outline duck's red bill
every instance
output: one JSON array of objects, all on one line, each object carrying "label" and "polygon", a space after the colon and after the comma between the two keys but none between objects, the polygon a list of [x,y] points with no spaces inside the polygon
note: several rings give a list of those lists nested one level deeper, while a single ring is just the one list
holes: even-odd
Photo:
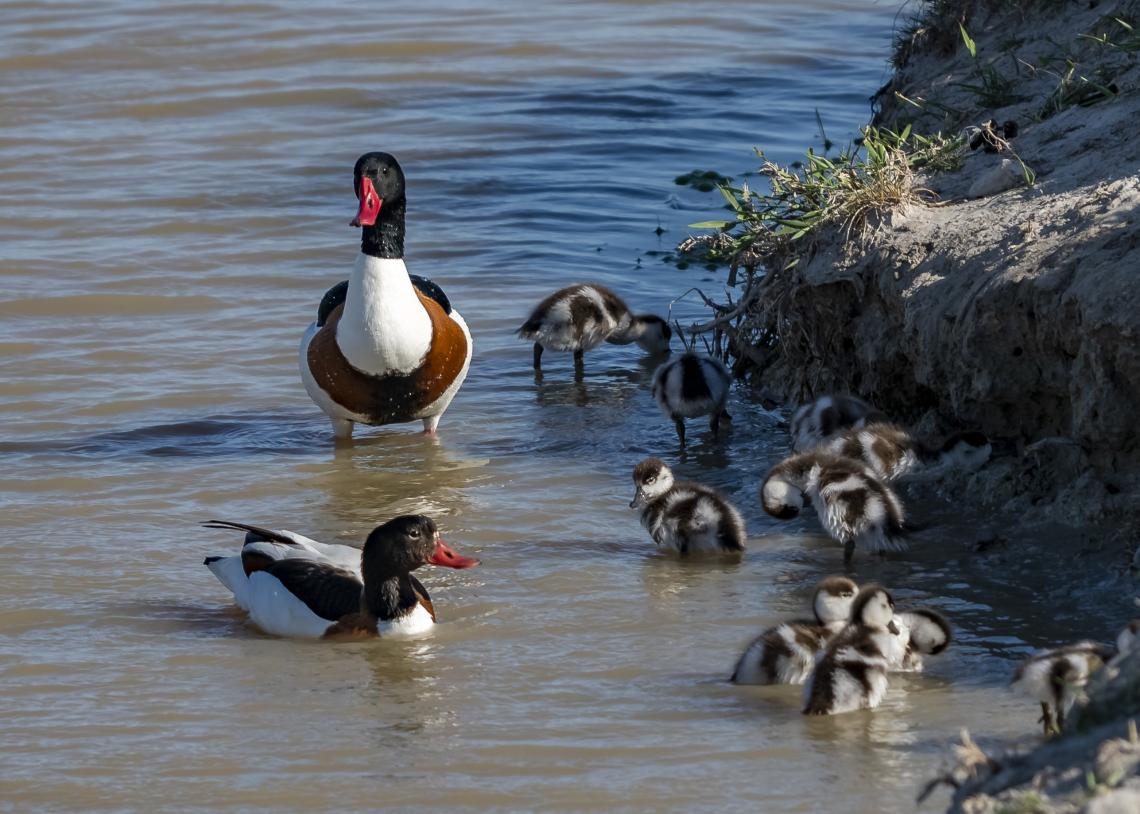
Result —
[{"label": "duck's red bill", "polygon": [[374,225],[379,214],[383,201],[377,194],[370,178],[364,177],[361,181],[360,189],[358,194],[359,200],[359,206],[357,216],[350,221],[350,225],[358,227]]},{"label": "duck's red bill", "polygon": [[430,564],[459,569],[468,568],[480,564],[479,560],[463,556],[457,553],[441,541],[437,541],[435,550],[432,556],[428,561]]}]

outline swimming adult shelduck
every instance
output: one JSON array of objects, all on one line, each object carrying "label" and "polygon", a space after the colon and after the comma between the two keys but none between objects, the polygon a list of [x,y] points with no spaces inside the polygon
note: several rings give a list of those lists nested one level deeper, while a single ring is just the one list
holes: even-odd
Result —
[{"label": "swimming adult shelduck", "polygon": [[434,435],[441,417],[465,380],[472,355],[472,340],[466,324],[438,285],[408,273],[403,259],[405,230],[405,178],[398,161],[388,153],[372,152],[359,157],[354,168],[354,186],[359,203],[357,216],[349,223],[362,229],[361,251],[350,279],[330,288],[320,303],[317,319],[302,338],[299,361],[302,379],[311,398],[330,418],[336,438],[350,438],[356,423],[379,425],[422,420],[425,434]]},{"label": "swimming adult shelduck", "polygon": [[[322,558],[301,555],[282,558],[248,556],[249,542],[242,550],[246,579],[241,596],[253,622],[266,633],[279,636],[310,638],[327,638],[345,634],[371,636],[407,636],[428,632],[436,622],[435,611],[426,589],[411,573],[426,564],[462,569],[477,565],[479,561],[456,553],[441,540],[435,522],[423,515],[408,515],[395,518],[371,531],[359,556],[359,570]],[[208,558],[207,567],[218,563]]]}]

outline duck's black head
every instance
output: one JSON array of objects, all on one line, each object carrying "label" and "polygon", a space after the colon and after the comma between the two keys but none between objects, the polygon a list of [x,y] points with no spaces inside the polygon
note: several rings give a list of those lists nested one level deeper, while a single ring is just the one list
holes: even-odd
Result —
[{"label": "duck's black head", "polygon": [[405,198],[405,180],[402,168],[394,156],[383,152],[370,152],[361,156],[355,163],[353,177],[354,191],[358,199],[358,212],[349,225],[362,227],[362,251],[367,254],[383,258],[403,257]]},{"label": "duck's black head", "polygon": [[369,574],[377,576],[397,576],[409,573],[426,564],[430,564],[456,568],[466,568],[479,564],[477,560],[457,554],[442,541],[434,521],[424,515],[404,515],[396,518],[374,529],[369,535],[365,543],[362,560],[366,583],[370,581]]}]

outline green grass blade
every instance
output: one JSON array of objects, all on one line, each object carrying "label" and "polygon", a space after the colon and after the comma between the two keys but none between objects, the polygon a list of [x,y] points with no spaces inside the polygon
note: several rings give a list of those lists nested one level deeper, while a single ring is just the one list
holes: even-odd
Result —
[{"label": "green grass blade", "polygon": [[959,26],[962,39],[966,47],[972,58],[976,58],[976,45],[973,39],[969,35],[963,25],[959,22]]}]

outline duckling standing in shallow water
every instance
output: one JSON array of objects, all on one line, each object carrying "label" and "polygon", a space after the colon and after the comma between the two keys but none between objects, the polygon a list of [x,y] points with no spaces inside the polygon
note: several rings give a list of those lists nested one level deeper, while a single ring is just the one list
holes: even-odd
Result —
[{"label": "duckling standing in shallow water", "polygon": [[1114,650],[1111,646],[1090,641],[1082,641],[1074,644],[1035,653],[1018,666],[1011,681],[1013,689],[1040,702],[1045,736],[1061,733],[1065,716],[1081,695],[1089,677],[1114,655]]},{"label": "duckling standing in shallow water", "polygon": [[990,457],[993,448],[984,434],[972,431],[957,433],[947,438],[939,450],[931,449],[920,442],[901,426],[876,421],[859,428],[848,428],[823,443],[821,449],[843,457],[859,461],[865,465],[884,481],[892,481],[904,476],[920,473],[926,476],[936,476],[952,469],[972,471],[982,466]]},{"label": "duckling standing in shallow water", "polygon": [[888,686],[887,673],[891,664],[901,661],[904,647],[894,620],[894,602],[888,591],[878,585],[869,585],[862,589],[853,601],[850,623],[833,639],[817,662],[805,688],[805,706],[802,713],[810,715],[826,715],[878,707]]},{"label": "duckling standing in shallow water", "polygon": [[846,626],[853,601],[858,590],[856,583],[846,577],[832,576],[821,581],[815,590],[813,598],[814,620],[795,620],[786,622],[765,631],[749,644],[739,659],[730,680],[738,684],[802,684],[811,672],[817,654],[821,652],[831,638]]},{"label": "duckling standing in shallow water", "polygon": [[670,468],[658,458],[648,458],[634,467],[633,476],[636,492],[629,507],[641,509],[641,522],[658,546],[684,556],[695,554],[740,554],[746,534],[743,518],[733,505],[717,490],[692,482],[676,481]]},{"label": "duckling standing in shallow water", "polygon": [[710,415],[710,427],[714,436],[718,434],[720,419],[732,419],[725,409],[732,377],[726,366],[718,360],[703,354],[687,352],[664,363],[655,372],[652,387],[652,394],[660,409],[674,421],[681,446],[685,445],[685,430],[684,419],[706,415]]},{"label": "duckling standing in shallow water", "polygon": [[888,417],[863,400],[849,395],[836,394],[822,396],[797,408],[792,417],[790,424],[793,452],[804,452],[815,448],[838,432],[850,427],[861,427],[869,423],[888,421]]},{"label": "duckling standing in shallow water", "polygon": [[943,615],[931,609],[925,608],[918,608],[913,610],[896,613],[894,619],[904,646],[904,651],[898,664],[892,668],[904,672],[921,672],[924,668],[923,655],[938,655],[947,648],[952,639],[952,632],[949,623]]},{"label": "duckling standing in shallow water", "polygon": [[850,564],[856,545],[873,552],[902,550],[906,548],[903,506],[894,491],[859,462],[820,451],[792,455],[775,466],[768,474],[760,490],[762,506],[770,516],[783,520],[796,518],[805,504],[814,504],[821,524],[832,538],[844,544],[844,563]]},{"label": "duckling standing in shallow water", "polygon": [[594,284],[576,284],[554,292],[536,306],[526,321],[516,332],[520,337],[534,342],[533,366],[537,370],[541,369],[541,356],[544,349],[573,352],[576,370],[581,373],[584,352],[595,348],[604,341],[614,344],[627,344],[635,342],[651,354],[668,352],[672,330],[665,320],[655,315],[634,315],[621,298],[608,288]]}]

